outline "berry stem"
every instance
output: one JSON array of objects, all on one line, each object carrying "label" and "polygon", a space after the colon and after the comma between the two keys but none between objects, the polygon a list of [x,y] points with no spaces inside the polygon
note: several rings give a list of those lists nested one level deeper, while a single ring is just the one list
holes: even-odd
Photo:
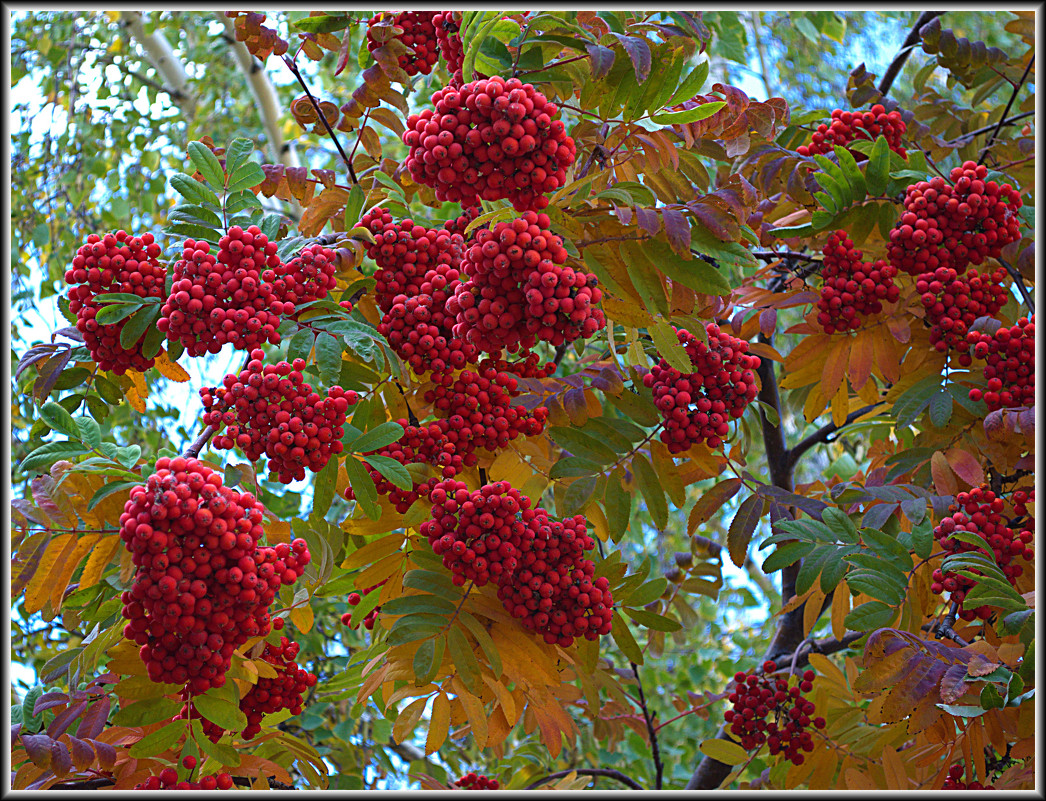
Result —
[{"label": "berry stem", "polygon": [[1034,54],[1029,61],[1021,78],[1015,87],[1002,114],[998,123],[981,153],[977,163],[979,165],[983,164],[998,134],[1006,120],[1008,114],[1034,63],[1035,59]]},{"label": "berry stem", "polygon": [[533,69],[520,72],[516,70],[514,65],[513,77],[517,77],[545,71],[562,65],[590,57],[586,54],[561,60],[544,66],[540,68]]},{"label": "berry stem", "polygon": [[284,55],[282,60],[297,80],[310,100],[319,118],[322,122],[327,132],[337,149],[348,171],[353,184],[359,184],[358,180],[350,160],[346,154],[315,98],[308,87],[296,65],[294,59]]}]

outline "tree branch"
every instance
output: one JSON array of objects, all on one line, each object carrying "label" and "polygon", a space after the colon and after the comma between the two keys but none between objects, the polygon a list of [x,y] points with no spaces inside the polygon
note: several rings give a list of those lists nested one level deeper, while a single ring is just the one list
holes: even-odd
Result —
[{"label": "tree branch", "polygon": [[787,458],[789,466],[793,469],[802,455],[817,444],[830,442],[830,436],[884,403],[883,402],[868,405],[848,414],[842,426],[837,426],[833,423],[827,424],[798,443],[788,451]]},{"label": "tree branch", "polygon": [[194,442],[190,445],[182,455],[185,458],[197,458],[200,452],[210,439],[217,431],[217,427],[213,425],[209,425]]},{"label": "tree branch", "polygon": [[643,687],[636,663],[630,662],[633,673],[636,679],[640,702],[649,735],[652,755],[655,769],[655,789],[662,789],[663,770],[656,730],[653,724],[653,717],[647,706]]},{"label": "tree branch", "polygon": [[1035,307],[1034,302],[1024,282],[1023,277],[1012,265],[1000,258],[995,259],[1005,268],[1015,283],[1030,313],[1035,312]]},{"label": "tree branch", "polygon": [[[997,129],[999,124],[993,123],[960,136],[945,143],[947,146],[956,146],[981,134],[990,132]],[[1003,116],[1000,121],[1000,125],[1013,125],[1019,120],[1034,116],[1036,112],[1031,111],[1015,115],[1007,119]]]},{"label": "tree branch", "polygon": [[166,85],[165,89],[186,116],[193,119],[196,103],[196,97],[189,84],[189,78],[166,38],[160,31],[146,33],[143,22],[143,13],[139,11],[120,11],[121,22],[143,49],[146,58],[162,76]]},{"label": "tree branch", "polygon": [[563,777],[573,773],[578,775],[611,778],[635,790],[643,790],[644,788],[628,776],[615,769],[597,769],[582,768],[578,769],[559,771],[547,775],[527,786],[524,790],[534,789],[551,780]]},{"label": "tree branch", "polygon": [[878,87],[878,91],[884,96],[888,93],[900,71],[906,62],[912,50],[919,42],[921,37],[919,32],[922,26],[945,13],[936,11],[924,11],[918,18],[905,40],[900,50],[888,67]]},{"label": "tree branch", "polygon": [[336,147],[348,171],[353,184],[358,184],[359,182],[352,165],[340,142],[331,127],[318,102],[310,91],[294,61],[291,57],[284,55],[282,60],[294,76],[310,100],[316,113]]},{"label": "tree branch", "polygon": [[977,164],[979,165],[983,163],[990,149],[1003,125],[1012,105],[1025,82],[1035,59],[1033,55],[1025,69],[1024,73],[1016,86],[1015,86],[998,124],[992,133],[979,158]]}]

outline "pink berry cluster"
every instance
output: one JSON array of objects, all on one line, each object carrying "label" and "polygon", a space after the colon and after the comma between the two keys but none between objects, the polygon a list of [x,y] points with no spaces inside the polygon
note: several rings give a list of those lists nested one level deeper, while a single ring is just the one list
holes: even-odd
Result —
[{"label": "pink berry cluster", "polygon": [[76,328],[83,336],[85,344],[100,369],[122,374],[129,368],[143,373],[154,365],[156,359],[146,359],[141,352],[144,336],[129,350],[120,345],[120,335],[129,318],[108,324],[99,323],[95,316],[105,306],[94,299],[97,295],[109,293],[128,293],[143,298],[161,298],[165,296],[166,271],[157,260],[162,250],[150,232],[137,237],[120,230],[103,236],[92,234],[78,250],[65,274],[71,311],[77,316]]},{"label": "pink berry cluster", "polygon": [[[281,340],[276,330],[284,310],[283,302],[277,299],[272,286],[262,275],[267,269],[275,271],[281,265],[276,243],[271,243],[256,225],[245,230],[234,225],[219,241],[218,255],[211,255],[209,243],[185,239],[182,258],[175,263],[172,291],[161,311],[157,326],[171,341],[180,340],[190,357],[219,352],[228,341],[240,349],[249,350],[267,343],[276,344]],[[293,312],[293,304],[289,304],[288,312]]]},{"label": "pink berry cluster", "polygon": [[185,684],[193,695],[224,684],[233,651],[250,637],[266,635],[270,626],[269,608],[280,586],[295,583],[311,558],[304,540],[261,547],[263,507],[255,497],[223,486],[221,475],[195,459],[161,457],[143,486],[133,487],[120,520],[120,535],[131,554],[136,570],[133,586],[122,594],[125,636],[141,646],[140,654],[152,681]]},{"label": "pink berry cluster", "polygon": [[491,201],[508,198],[519,212],[547,207],[547,195],[565,184],[566,167],[573,163],[576,153],[574,140],[566,134],[564,123],[557,119],[559,108],[531,85],[514,78],[506,80],[495,76],[465,84],[459,87],[437,90],[432,96],[433,108],[409,116],[403,140],[410,148],[406,163],[414,182],[435,188],[437,199],[471,205],[479,198]]},{"label": "pink berry cluster", "polygon": [[[173,767],[162,768],[158,775],[147,778],[144,782],[135,785],[134,790],[229,790],[235,785],[232,776],[225,772],[199,777],[197,781],[184,780],[178,781],[177,772]],[[195,758],[192,763],[195,765]]]},{"label": "pink berry cluster", "polygon": [[[885,137],[890,149],[906,158],[906,150],[901,144],[901,137],[907,130],[899,112],[895,110],[887,113],[881,104],[875,104],[870,110],[863,112],[855,112],[836,109],[832,111],[830,124],[820,124],[811,138],[811,143],[797,147],[798,154],[805,156],[832,153],[834,146],[846,146],[856,139],[875,140],[881,135]],[[867,155],[851,149],[850,151],[858,161],[865,160]]]},{"label": "pink berry cluster", "polygon": [[815,673],[806,669],[797,685],[790,686],[786,675],[773,676],[778,667],[773,660],[766,660],[761,674],[740,671],[735,674],[733,690],[728,697],[733,706],[723,714],[731,734],[737,737],[745,750],[754,750],[766,743],[772,755],[782,754],[795,765],[802,764],[805,758],[801,752],[810,752],[814,750],[812,735],[807,729],[812,723],[815,728],[824,729],[826,722],[823,717],[811,718],[815,710],[815,705],[801,694],[811,691]]},{"label": "pink berry cluster", "polygon": [[1007,291],[1005,287],[1006,271],[1001,265],[991,272],[979,273],[975,268],[969,267],[965,275],[960,275],[952,267],[939,267],[918,277],[915,285],[926,311],[925,321],[930,327],[930,343],[940,353],[951,349],[958,352],[960,365],[967,366],[971,364],[971,347],[967,339],[970,326],[978,317],[995,315],[1006,303]]},{"label": "pink berry cluster", "polygon": [[[966,492],[958,493],[950,515],[943,518],[933,531],[934,538],[946,554],[970,552],[984,552],[983,548],[956,538],[954,533],[962,531],[976,534],[986,540],[999,567],[1012,585],[1023,573],[1023,566],[1013,561],[1021,557],[1030,562],[1033,557],[1032,543],[1034,538],[1033,525],[1022,525],[1016,533],[1002,514],[1005,507],[1004,501],[985,485]],[[978,618],[987,620],[994,611],[988,604],[972,609],[962,608],[965,595],[979,582],[968,577],[950,572],[945,572],[938,568],[933,572],[931,590],[934,594],[949,592],[951,600],[959,604],[959,617],[968,621]]]},{"label": "pink berry cluster", "polygon": [[758,392],[754,372],[760,364],[759,357],[748,354],[748,342],[722,332],[717,324],[706,325],[707,345],[684,329],[675,329],[680,344],[684,346],[695,370],[685,374],[670,366],[663,358],[643,377],[644,385],[653,390],[654,402],[663,415],[664,428],[659,436],[671,453],[681,453],[702,440],[711,448],[719,447],[729,432],[729,419],[739,417]]},{"label": "pink berry cluster", "polygon": [[603,311],[595,307],[602,298],[595,276],[564,266],[568,255],[561,238],[549,231],[550,220],[547,214],[528,211],[515,220],[498,222],[493,229],[480,229],[466,252],[462,267],[467,279],[457,287],[455,295],[447,303],[447,311],[456,315],[454,333],[487,353],[496,353],[502,349],[533,348],[539,340],[558,346],[581,337],[587,338],[606,325]]},{"label": "pink berry cluster", "polygon": [[1007,244],[1021,239],[1018,211],[1022,205],[1020,194],[1008,183],[1001,186],[994,181],[986,181],[987,167],[968,161],[950,172],[951,184],[939,176],[907,187],[902,216],[890,233],[889,260],[894,267],[914,275],[935,271],[939,267],[952,268],[959,274],[970,264],[979,265],[987,258],[997,258]]},{"label": "pink berry cluster", "polygon": [[881,312],[883,302],[897,302],[900,292],[893,280],[897,270],[882,259],[870,264],[861,261],[862,251],[853,247],[853,242],[842,229],[830,235],[823,250],[824,258],[821,273],[823,283],[818,303],[818,322],[828,334],[858,329],[865,319]]},{"label": "pink berry cluster", "polygon": [[507,611],[520,621],[524,628],[542,635],[546,643],[569,647],[577,636],[592,640],[611,631],[613,598],[606,577],[594,578],[594,564],[583,555],[595,546],[581,514],[560,522],[549,518],[544,509],[532,507],[532,500],[505,482],[495,482],[470,493],[464,483],[449,478],[435,485],[429,494],[433,516],[421,526],[420,531],[453,574],[453,581],[460,586],[471,580],[479,587],[493,580],[498,586],[498,596]]},{"label": "pink berry cluster", "polygon": [[[398,57],[399,65],[409,77],[418,74],[428,75],[438,60],[439,52],[437,32],[433,22],[437,12],[417,11],[401,11],[393,17],[392,24],[402,29],[402,33],[393,37],[406,46],[407,51]],[[370,53],[384,45],[384,41],[379,41],[374,32],[375,26],[387,12],[382,12],[368,20],[367,47]]]},{"label": "pink berry cluster", "polygon": [[455,782],[455,786],[461,787],[466,790],[497,790],[501,787],[498,780],[489,778],[484,775],[470,772]]},{"label": "pink berry cluster", "polygon": [[976,402],[983,398],[990,412],[1005,407],[1030,407],[1035,405],[1035,323],[1027,317],[1023,317],[1010,327],[1002,326],[992,336],[982,331],[967,334],[967,342],[972,348],[972,357],[986,361],[982,372],[987,384],[986,389],[976,388],[970,390],[969,397]]},{"label": "pink berry cluster", "polygon": [[217,429],[226,425],[226,431],[213,439],[213,446],[221,450],[239,447],[252,462],[266,455],[270,471],[277,472],[279,481],[285,484],[305,478],[305,469],[318,473],[332,456],[342,452],[343,427],[348,409],[357,402],[357,394],[334,385],[323,398],[303,378],[304,359],[265,365],[263,350],[253,350],[248,364],[238,375],[228,374],[224,378],[222,387],[206,387],[199,390],[205,411],[204,423]]}]

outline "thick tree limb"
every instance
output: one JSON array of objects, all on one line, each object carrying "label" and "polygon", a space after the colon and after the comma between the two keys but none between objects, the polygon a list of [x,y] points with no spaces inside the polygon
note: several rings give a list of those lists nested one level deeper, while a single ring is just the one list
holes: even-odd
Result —
[{"label": "thick tree limb", "polygon": [[158,30],[151,33],[146,33],[143,22],[143,13],[139,11],[120,11],[121,22],[141,47],[147,60],[151,63],[163,78],[165,89],[187,118],[192,119],[194,115],[197,99],[190,85],[188,76],[163,33]]},{"label": "thick tree limb", "polygon": [[635,790],[641,790],[645,789],[634,780],[628,776],[615,769],[597,769],[582,768],[578,769],[559,771],[545,776],[523,789],[526,790],[534,789],[547,782],[574,773],[578,775],[600,777],[613,779]]},{"label": "thick tree limb", "polygon": [[842,426],[837,426],[833,423],[827,424],[798,443],[788,451],[787,457],[789,466],[793,469],[802,455],[815,445],[828,442],[830,436],[882,404],[882,402],[863,407],[848,414]]},{"label": "thick tree limb", "polygon": [[888,93],[893,83],[906,62],[910,54],[921,38],[919,32],[922,26],[946,12],[940,11],[924,11],[918,18],[905,40],[901,49],[888,67],[878,87],[878,91],[884,96]]}]

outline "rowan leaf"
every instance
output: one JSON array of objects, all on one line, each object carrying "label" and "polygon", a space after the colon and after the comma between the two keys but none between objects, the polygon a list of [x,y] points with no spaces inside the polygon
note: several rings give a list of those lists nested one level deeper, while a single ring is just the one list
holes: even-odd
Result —
[{"label": "rowan leaf", "polygon": [[763,512],[764,503],[762,498],[754,493],[741,503],[729,526],[727,537],[728,550],[732,561],[739,567],[743,566],[746,558],[749,544]]}]

